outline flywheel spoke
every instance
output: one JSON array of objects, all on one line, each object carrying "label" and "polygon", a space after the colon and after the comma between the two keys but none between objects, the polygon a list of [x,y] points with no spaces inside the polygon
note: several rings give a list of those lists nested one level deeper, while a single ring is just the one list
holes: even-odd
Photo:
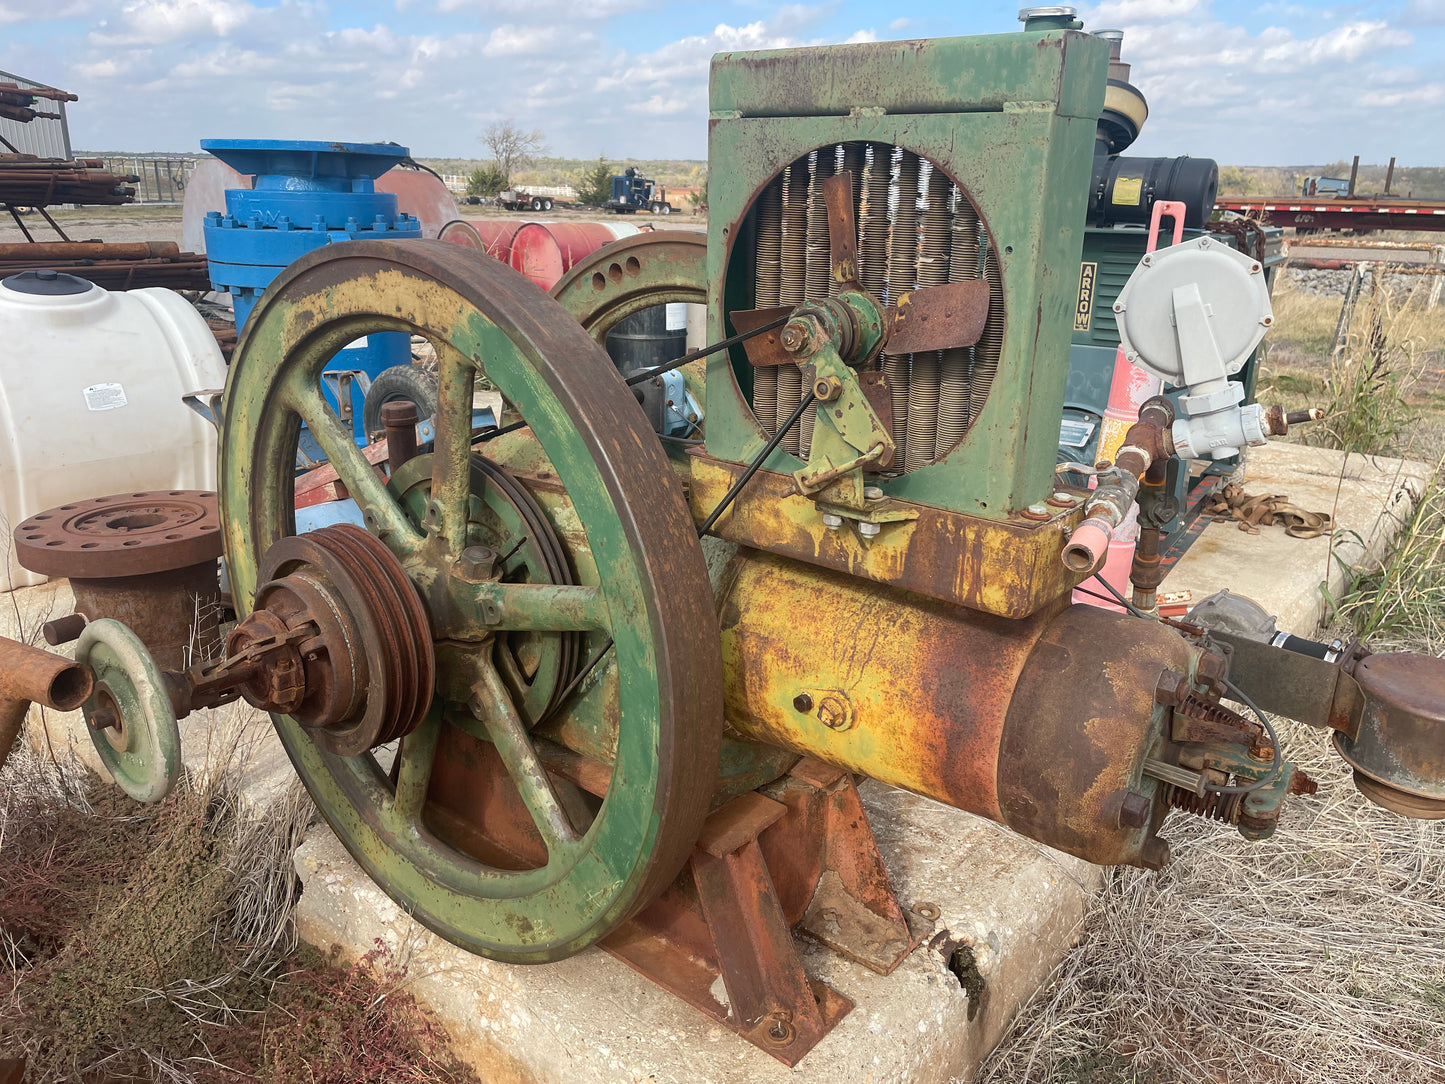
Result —
[{"label": "flywheel spoke", "polygon": [[420,820],[437,747],[441,724],[438,714],[432,711],[416,730],[402,739],[400,751],[394,798],[390,809],[394,818],[404,822],[416,822]]},{"label": "flywheel spoke", "polygon": [[304,422],[366,517],[368,526],[399,556],[408,555],[418,547],[420,539],[416,529],[400,506],[387,491],[385,483],[354,441],[352,431],[343,424],[322,396],[320,390],[308,378],[303,383],[293,378],[288,389],[287,404]]},{"label": "flywheel spoke", "polygon": [[558,848],[577,842],[580,837],[566,814],[500,675],[489,661],[482,666],[479,679],[472,689],[472,709],[482,721],[492,742],[553,857]]},{"label": "flywheel spoke", "polygon": [[438,348],[439,372],[432,483],[430,499],[435,518],[435,528],[448,554],[456,555],[466,546],[471,494],[471,437],[472,407],[476,373],[475,365],[449,344],[442,343]]},{"label": "flywheel spoke", "polygon": [[482,625],[492,630],[520,631],[610,631],[608,602],[601,589],[595,586],[539,583],[512,584],[489,581],[460,587],[469,598],[469,608],[479,613]]}]

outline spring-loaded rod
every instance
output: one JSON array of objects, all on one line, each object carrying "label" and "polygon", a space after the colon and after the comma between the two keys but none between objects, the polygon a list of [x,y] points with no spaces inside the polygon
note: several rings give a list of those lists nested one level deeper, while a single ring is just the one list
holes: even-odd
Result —
[{"label": "spring-loaded rod", "polygon": [[[656,376],[674,370],[699,359],[735,345],[786,324],[793,317],[791,312],[750,330],[735,335],[712,345],[690,352],[675,360],[640,372],[626,378],[625,382],[629,387]],[[526,427],[528,423],[524,419],[505,426],[487,431],[479,435],[474,435],[473,443],[482,443]]]}]

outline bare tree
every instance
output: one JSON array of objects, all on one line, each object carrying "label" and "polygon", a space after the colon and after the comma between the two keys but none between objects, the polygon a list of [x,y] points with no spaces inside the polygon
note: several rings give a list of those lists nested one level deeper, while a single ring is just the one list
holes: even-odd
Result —
[{"label": "bare tree", "polygon": [[524,131],[517,126],[513,119],[508,118],[488,125],[482,133],[481,140],[491,151],[497,167],[505,179],[505,187],[510,189],[513,170],[524,166],[536,156],[546,152],[546,143],[540,130]]}]

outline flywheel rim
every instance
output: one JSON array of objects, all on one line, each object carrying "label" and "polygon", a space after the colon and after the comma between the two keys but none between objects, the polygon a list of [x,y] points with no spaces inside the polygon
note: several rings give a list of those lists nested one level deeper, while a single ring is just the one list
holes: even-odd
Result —
[{"label": "flywheel rim", "polygon": [[[393,793],[372,756],[341,758],[325,754],[289,718],[274,717],[284,746],[333,829],[372,878],[423,924],[472,952],[522,963],[563,958],[594,942],[663,889],[675,875],[694,845],[711,796],[721,729],[722,676],[719,640],[705,566],[683,501],[644,415],[601,350],[563,309],[512,270],[447,243],[368,241],[330,245],[296,261],[269,288],[248,322],[228,377],[222,432],[221,497],[228,558],[238,611],[249,613],[262,553],[293,528],[290,456],[303,417],[325,446],[364,511],[368,526],[412,571],[448,532],[446,495],[436,498],[440,523],[423,533],[387,499],[384,486],[312,401],[320,370],[334,352],[361,335],[392,330],[422,333],[438,347],[442,378],[436,455],[470,456],[467,436],[445,436],[442,415],[465,391],[470,426],[470,373],[482,368],[533,427],[576,507],[596,556],[623,689],[614,780],[595,819],[562,866],[516,871],[483,866],[413,830],[410,842],[385,824],[389,811],[415,798],[415,780],[403,767]],[[432,747],[446,711],[440,695],[419,730],[404,741],[404,749]]]}]

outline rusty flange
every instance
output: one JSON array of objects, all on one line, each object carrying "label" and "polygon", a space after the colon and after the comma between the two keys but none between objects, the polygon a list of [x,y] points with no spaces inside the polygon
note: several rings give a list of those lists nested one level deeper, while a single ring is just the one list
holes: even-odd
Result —
[{"label": "rusty flange", "polygon": [[223,547],[215,493],[207,491],[146,491],[99,497],[63,505],[26,518],[13,532],[17,559],[26,569],[49,576],[90,579],[143,575],[183,568],[219,558]]}]

